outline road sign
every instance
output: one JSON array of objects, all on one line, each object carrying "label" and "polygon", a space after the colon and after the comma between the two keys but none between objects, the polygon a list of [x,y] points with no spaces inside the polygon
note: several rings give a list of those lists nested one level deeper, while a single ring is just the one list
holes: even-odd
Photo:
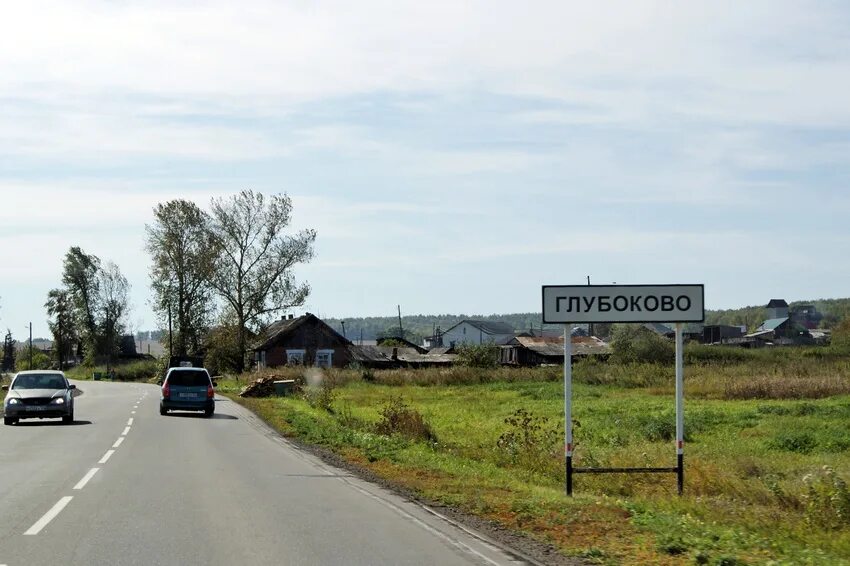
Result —
[{"label": "road sign", "polygon": [[704,286],[700,284],[688,285],[586,285],[542,286],[543,306],[543,322],[548,323],[623,322],[704,322]]}]

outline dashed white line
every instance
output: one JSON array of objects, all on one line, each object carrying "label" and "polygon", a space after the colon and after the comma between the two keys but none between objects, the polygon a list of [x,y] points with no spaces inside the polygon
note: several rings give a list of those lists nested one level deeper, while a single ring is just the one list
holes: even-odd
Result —
[{"label": "dashed white line", "polygon": [[123,436],[121,437],[119,437],[113,445],[112,448],[118,448],[124,440],[126,438]]},{"label": "dashed white line", "polygon": [[23,535],[36,535],[56,517],[68,504],[73,498],[72,496],[64,496],[54,506],[31,527]]},{"label": "dashed white line", "polygon": [[105,464],[111,457],[115,452],[115,450],[109,449],[105,454],[98,463],[101,464]]},{"label": "dashed white line", "polygon": [[134,420],[133,418],[129,418],[127,424],[127,426],[131,426],[133,424]]},{"label": "dashed white line", "polygon": [[136,414],[136,413],[135,409],[134,411],[131,411],[131,414]]},{"label": "dashed white line", "polygon": [[125,427],[125,428],[122,433],[122,436],[126,436],[130,430],[132,428],[129,426]]},{"label": "dashed white line", "polygon": [[92,468],[86,474],[73,488],[75,490],[82,490],[85,486],[94,476],[101,468]]}]

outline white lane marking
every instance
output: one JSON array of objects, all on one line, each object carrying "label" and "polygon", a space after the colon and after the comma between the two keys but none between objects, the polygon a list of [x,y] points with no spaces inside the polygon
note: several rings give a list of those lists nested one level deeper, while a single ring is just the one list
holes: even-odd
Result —
[{"label": "white lane marking", "polygon": [[130,430],[132,428],[129,426],[125,427],[125,428],[122,433],[122,436],[126,436]]},{"label": "white lane marking", "polygon": [[23,535],[36,535],[62,511],[73,498],[72,496],[64,496],[54,506],[31,527]]},{"label": "white lane marking", "polygon": [[136,413],[135,409],[134,411],[131,411],[131,414],[136,414]]},{"label": "white lane marking", "polygon": [[115,452],[115,450],[109,449],[105,454],[98,463],[101,464],[105,464],[111,457]]},{"label": "white lane marking", "polygon": [[134,420],[133,418],[129,418],[127,424],[127,426],[131,426],[133,424]]},{"label": "white lane marking", "polygon": [[124,440],[126,438],[122,436],[123,437],[119,437],[113,445],[112,448],[118,448]]},{"label": "white lane marking", "polygon": [[101,468],[91,468],[87,474],[72,488],[75,490],[82,490],[85,486],[100,469]]}]

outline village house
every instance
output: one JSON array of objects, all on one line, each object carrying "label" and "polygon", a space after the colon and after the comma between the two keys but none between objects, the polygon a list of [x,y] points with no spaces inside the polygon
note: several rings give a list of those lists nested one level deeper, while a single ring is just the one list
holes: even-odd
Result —
[{"label": "village house", "polygon": [[[563,335],[559,336],[518,336],[510,340],[507,344],[500,347],[500,363],[504,365],[519,366],[531,366],[547,364],[564,364],[564,342]],[[578,358],[590,356],[599,356],[606,359],[611,353],[611,348],[607,343],[595,336],[571,336],[572,356]]]},{"label": "village house", "polygon": [[455,347],[464,344],[478,345],[483,344],[503,344],[512,339],[515,335],[514,329],[508,324],[501,322],[470,320],[464,320],[445,331],[442,336],[442,342],[443,346]]},{"label": "village house", "polygon": [[253,348],[257,369],[290,365],[301,365],[343,368],[355,363],[370,367],[388,367],[392,365],[391,361],[374,347],[362,347],[356,346],[328,325],[311,313],[296,318],[291,315],[269,325],[260,336],[260,340]]}]

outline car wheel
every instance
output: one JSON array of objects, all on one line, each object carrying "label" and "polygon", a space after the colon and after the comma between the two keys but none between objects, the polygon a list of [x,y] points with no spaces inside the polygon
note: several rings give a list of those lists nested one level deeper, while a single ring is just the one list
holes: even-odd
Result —
[{"label": "car wheel", "polygon": [[204,417],[208,418],[212,417],[212,416],[214,412],[213,410],[205,410],[204,413]]},{"label": "car wheel", "polygon": [[161,413],[159,414],[164,416],[168,414],[168,410],[163,406],[161,404],[159,411]]},{"label": "car wheel", "polygon": [[63,415],[62,420],[63,424],[73,424],[74,420],[74,416],[73,411],[70,415],[64,416]]},{"label": "car wheel", "polygon": [[13,425],[17,423],[19,419],[12,417],[4,417],[4,424],[7,425]]}]

